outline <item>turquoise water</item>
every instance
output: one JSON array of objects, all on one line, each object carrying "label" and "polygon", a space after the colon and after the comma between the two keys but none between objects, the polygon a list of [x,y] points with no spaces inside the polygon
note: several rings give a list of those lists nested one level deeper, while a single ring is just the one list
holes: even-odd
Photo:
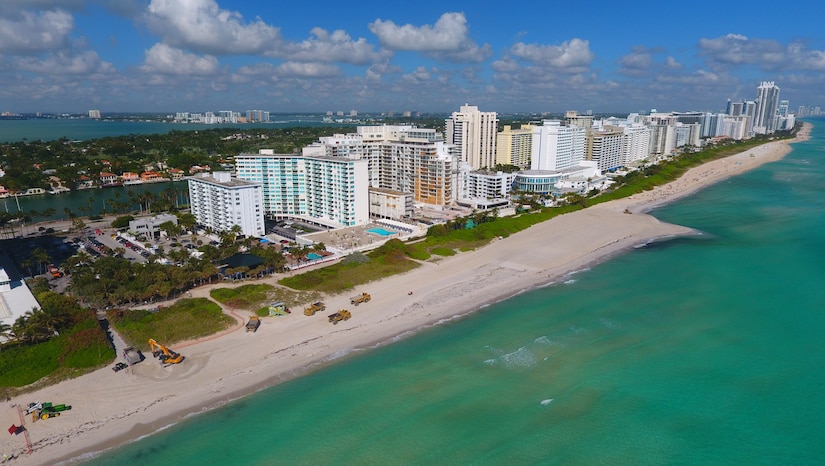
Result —
[{"label": "turquoise water", "polygon": [[657,218],[698,228],[705,234],[640,248],[571,277],[563,283],[526,293],[486,308],[468,318],[438,326],[391,345],[350,355],[332,366],[191,419],[157,435],[107,453],[88,463],[95,465],[152,464],[262,465],[296,464],[821,464],[825,453],[825,351],[825,293],[821,292],[825,261],[825,126],[819,123],[810,142],[798,144],[786,159],[724,182],[656,212]]},{"label": "turquoise water", "polygon": [[368,232],[377,234],[381,236],[390,236],[396,233],[389,231],[382,228],[373,228],[368,230],[366,231]]},{"label": "turquoise water", "polygon": [[311,260],[321,259],[323,256],[313,253],[308,253],[307,256],[308,259]]}]

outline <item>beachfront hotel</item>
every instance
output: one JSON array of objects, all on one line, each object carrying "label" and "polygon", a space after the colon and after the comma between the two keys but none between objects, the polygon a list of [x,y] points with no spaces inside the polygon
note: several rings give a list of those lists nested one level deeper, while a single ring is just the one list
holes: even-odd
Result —
[{"label": "beachfront hotel", "polygon": [[329,227],[365,225],[369,222],[368,163],[367,159],[359,159],[321,155],[275,154],[271,149],[261,149],[258,154],[242,154],[235,157],[235,165],[238,179],[262,185],[262,207],[265,214],[272,219],[298,219]]},{"label": "beachfront hotel", "polygon": [[504,125],[503,130],[497,134],[496,153],[496,164],[507,165],[513,165],[523,169],[529,167],[531,158],[533,129],[536,125],[524,124],[519,129],[514,129],[509,125]]},{"label": "beachfront hotel", "polygon": [[473,169],[490,168],[494,167],[496,163],[496,149],[498,126],[497,112],[480,112],[477,107],[466,104],[461,106],[459,112],[453,112],[450,118],[446,119],[446,142],[456,146],[460,161],[468,163]]},{"label": "beachfront hotel", "polygon": [[265,234],[262,187],[260,183],[253,182],[232,178],[230,172],[215,172],[211,174],[202,173],[188,178],[191,211],[200,225],[211,228],[217,232],[229,231],[236,225],[240,226],[242,234],[246,236],[261,237]]}]

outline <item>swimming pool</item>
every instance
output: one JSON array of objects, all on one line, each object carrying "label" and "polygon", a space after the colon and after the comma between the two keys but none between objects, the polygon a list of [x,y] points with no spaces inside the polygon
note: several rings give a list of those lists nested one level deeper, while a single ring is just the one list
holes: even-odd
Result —
[{"label": "swimming pool", "polygon": [[320,258],[324,257],[320,255],[315,253],[308,253],[307,255],[307,259],[312,260],[322,259]]},{"label": "swimming pool", "polygon": [[380,235],[385,237],[390,236],[395,234],[397,233],[386,230],[382,228],[374,228],[367,230],[368,233],[372,233]]}]

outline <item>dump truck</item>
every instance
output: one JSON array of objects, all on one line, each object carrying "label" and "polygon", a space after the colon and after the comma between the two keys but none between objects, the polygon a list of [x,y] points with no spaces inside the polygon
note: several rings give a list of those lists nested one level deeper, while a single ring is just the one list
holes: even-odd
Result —
[{"label": "dump truck", "polygon": [[305,308],[304,313],[304,314],[308,316],[312,316],[317,312],[321,312],[325,310],[326,308],[325,304],[322,302],[317,302],[310,304],[310,306]]},{"label": "dump truck", "polygon": [[337,325],[338,321],[347,320],[351,317],[350,311],[344,309],[337,312],[328,316],[329,322]]},{"label": "dump truck", "polygon": [[260,318],[256,315],[252,315],[246,325],[246,331],[249,332],[256,332],[261,323]]},{"label": "dump truck", "polygon": [[124,349],[123,356],[124,360],[130,365],[137,364],[143,360],[143,355],[139,351],[132,347],[128,347]]},{"label": "dump truck", "polygon": [[361,303],[365,303],[371,300],[371,296],[367,293],[362,293],[358,295],[351,298],[351,304],[356,306],[360,304]]},{"label": "dump truck", "polygon": [[153,339],[149,339],[150,348],[154,357],[158,358],[162,364],[177,364],[181,362],[185,359],[182,355],[160,344]]}]

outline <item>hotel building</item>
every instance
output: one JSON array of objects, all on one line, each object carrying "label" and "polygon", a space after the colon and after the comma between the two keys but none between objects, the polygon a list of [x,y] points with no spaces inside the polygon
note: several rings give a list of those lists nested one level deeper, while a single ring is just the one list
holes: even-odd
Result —
[{"label": "hotel building", "polygon": [[496,164],[507,165],[513,165],[522,168],[526,168],[530,166],[532,147],[532,141],[534,125],[525,124],[518,129],[514,129],[509,125],[505,125],[502,131],[497,134],[496,151]]}]

